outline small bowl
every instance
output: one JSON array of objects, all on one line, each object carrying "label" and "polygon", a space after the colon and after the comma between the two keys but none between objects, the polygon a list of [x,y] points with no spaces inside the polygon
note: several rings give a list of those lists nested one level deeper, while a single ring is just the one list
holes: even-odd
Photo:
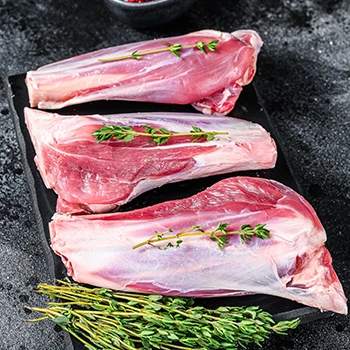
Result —
[{"label": "small bowl", "polygon": [[129,25],[136,28],[156,27],[171,21],[178,17],[190,8],[190,6],[197,0],[153,0],[149,2],[139,3],[133,3],[122,0],[105,0],[105,4],[111,11],[117,15],[120,20]]}]

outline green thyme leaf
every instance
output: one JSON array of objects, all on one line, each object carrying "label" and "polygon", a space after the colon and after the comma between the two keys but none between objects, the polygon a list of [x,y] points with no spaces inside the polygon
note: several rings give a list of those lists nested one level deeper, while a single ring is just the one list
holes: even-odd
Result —
[{"label": "green thyme leaf", "polygon": [[139,52],[138,51],[134,51],[133,53],[132,51],[131,58],[138,60],[142,58],[142,55],[137,53]]},{"label": "green thyme leaf", "polygon": [[170,134],[172,133],[168,130],[164,128],[160,128],[159,131],[165,134]]},{"label": "green thyme leaf", "polygon": [[201,41],[199,41],[196,45],[197,48],[201,50],[204,54],[207,54],[207,52],[205,48],[206,44]]},{"label": "green thyme leaf", "polygon": [[217,51],[217,46],[219,42],[219,40],[214,40],[210,42],[206,45],[209,50],[212,51]]},{"label": "green thyme leaf", "polygon": [[123,142],[130,142],[134,139],[135,135],[131,134],[129,134],[125,136],[123,140]]},{"label": "green thyme leaf", "polygon": [[53,322],[61,326],[65,326],[69,324],[70,322],[69,318],[68,318],[65,316],[57,316],[59,317],[55,317],[51,319]]}]

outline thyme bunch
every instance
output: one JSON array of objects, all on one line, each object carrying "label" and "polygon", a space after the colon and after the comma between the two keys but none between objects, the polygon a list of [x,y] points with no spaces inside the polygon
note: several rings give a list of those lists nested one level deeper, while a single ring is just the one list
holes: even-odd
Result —
[{"label": "thyme bunch", "polygon": [[97,60],[100,62],[105,62],[118,61],[127,59],[131,59],[140,60],[143,56],[156,53],[162,52],[169,51],[176,56],[180,58],[182,50],[186,49],[190,49],[194,48],[199,50],[206,54],[210,51],[217,51],[217,47],[219,40],[214,40],[207,43],[200,41],[194,44],[190,45],[182,45],[178,43],[173,44],[169,42],[164,42],[162,43],[165,47],[150,50],[142,51],[137,50],[128,55],[121,56],[117,57],[107,58],[101,58]]},{"label": "thyme bunch", "polygon": [[[228,230],[229,223],[224,223],[220,222],[213,230],[203,230],[199,225],[191,227],[179,233],[170,235],[167,233],[172,233],[173,229],[168,229],[167,231],[159,233],[157,232],[147,240],[133,246],[133,250],[146,245],[149,245],[162,250],[172,247],[179,247],[183,242],[182,238],[186,237],[201,236],[209,236],[212,241],[217,242],[218,248],[222,251],[224,246],[229,244],[228,237],[232,235],[239,235],[241,243],[243,244],[255,237],[262,239],[266,239],[270,238],[270,231],[265,228],[266,224],[257,224],[254,228],[247,224],[241,226],[240,230],[232,231]],[[155,244],[163,241],[171,241],[164,246]],[[176,239],[175,243],[171,242]]]},{"label": "thyme bunch", "polygon": [[297,327],[300,321],[297,319],[275,323],[271,315],[256,306],[242,307],[220,307],[214,310],[194,305],[194,300],[190,298],[170,297],[158,295],[145,295],[113,291],[109,289],[85,287],[68,281],[59,281],[60,285],[39,284],[37,292],[49,295],[51,299],[58,298],[63,301],[51,301],[46,308],[30,308],[42,314],[41,318],[30,320],[33,322],[50,319],[79,340],[90,350],[103,349],[159,349],[168,350],[172,349],[187,350],[193,349],[210,350],[216,349],[237,350],[239,346],[244,347],[251,342],[259,345],[273,333],[284,334],[289,330]]},{"label": "thyme bunch", "polygon": [[95,136],[96,140],[100,142],[108,140],[121,140],[125,142],[131,142],[137,136],[143,136],[150,137],[152,142],[156,143],[157,145],[161,145],[169,141],[169,137],[178,137],[189,136],[192,141],[204,140],[209,141],[213,141],[216,135],[224,134],[228,134],[228,132],[213,132],[215,131],[207,132],[200,128],[193,126],[190,132],[180,133],[175,133],[171,132],[165,128],[161,128],[157,129],[147,125],[142,126],[144,130],[143,132],[135,131],[132,127],[128,126],[124,126],[112,125],[104,124],[104,127],[93,132],[91,136]]}]

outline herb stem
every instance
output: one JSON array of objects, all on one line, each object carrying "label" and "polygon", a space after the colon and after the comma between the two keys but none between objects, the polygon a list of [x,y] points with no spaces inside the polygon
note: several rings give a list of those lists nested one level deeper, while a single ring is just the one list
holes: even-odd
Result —
[{"label": "herb stem", "polygon": [[[222,233],[212,233],[212,231],[205,231],[201,232],[192,232],[188,233],[182,232],[174,235],[170,235],[159,238],[157,236],[153,236],[149,239],[140,243],[136,244],[131,248],[136,249],[146,245],[149,245],[153,243],[164,241],[168,241],[174,239],[176,239],[182,237],[205,236],[215,236],[222,235]],[[228,235],[232,235],[239,234],[239,231],[232,231],[227,233]]]},{"label": "herb stem", "polygon": [[162,348],[160,349],[165,350],[177,349],[184,350],[203,350],[200,348],[195,348],[197,349],[193,348],[185,347],[173,344],[172,343],[171,348],[167,347],[164,347],[168,345],[169,344],[161,343],[159,344],[162,345]]},{"label": "herb stem", "polygon": [[[149,245],[163,250],[174,245],[170,242],[166,247],[162,247],[154,244],[159,242],[166,241],[170,241],[175,239],[179,239],[184,237],[205,236],[209,236],[211,240],[218,241],[219,248],[222,250],[223,245],[228,243],[226,236],[240,235],[241,243],[245,243],[245,240],[250,240],[254,236],[262,239],[269,238],[269,231],[263,227],[266,225],[258,224],[253,228],[248,225],[243,225],[239,230],[231,231],[227,230],[228,223],[224,224],[220,222],[215,229],[210,231],[206,231],[202,230],[199,226],[194,226],[183,231],[179,233],[171,235],[165,235],[169,232],[173,231],[170,229],[161,233],[156,232],[156,234],[152,236],[148,239],[133,246],[132,249],[136,249],[144,246]],[[177,248],[183,241],[177,241]],[[224,238],[221,237],[225,236]]]},{"label": "herb stem", "polygon": [[[38,291],[51,297],[57,297],[64,302],[50,303],[47,308],[30,308],[44,315],[32,322],[49,318],[83,343],[88,350],[107,349],[114,349],[135,350],[141,348],[148,350],[155,348],[163,350],[175,349],[180,350],[212,350],[221,348],[236,349],[238,345],[243,346],[250,343],[260,344],[273,332],[284,335],[289,329],[295,329],[299,323],[298,319],[276,323],[272,319],[271,315],[255,306],[245,307],[222,307],[212,310],[199,306],[193,306],[193,299],[155,295],[135,295],[125,292],[115,292],[105,288],[88,288],[64,281],[62,286],[51,286],[43,283],[38,286]],[[96,302],[96,297],[102,300]],[[67,300],[73,302],[67,305]],[[120,294],[125,299],[119,298]],[[67,293],[68,288],[71,293]],[[91,303],[86,302],[91,299]]]},{"label": "herb stem", "polygon": [[142,51],[135,51],[128,55],[118,56],[120,57],[102,58],[98,59],[99,62],[107,62],[118,61],[128,59],[134,59],[138,60],[142,58],[142,56],[169,51],[173,53],[175,56],[180,57],[181,50],[196,48],[200,50],[207,55],[207,48],[211,51],[217,51],[216,47],[219,41],[220,40],[213,40],[212,42],[206,43],[200,41],[194,44],[189,45],[173,44],[167,42],[161,43],[167,46],[161,48]]},{"label": "herb stem", "polygon": [[[215,136],[217,135],[228,134],[228,132],[224,132],[218,131],[219,132],[212,131],[210,132],[196,132],[190,133],[192,132],[178,133],[171,133],[167,134],[167,136],[172,137],[194,136],[200,136],[211,135]],[[147,133],[132,131],[127,131],[124,133],[138,136],[144,136],[151,137],[149,136],[158,137],[162,137],[165,135],[163,134],[158,134],[156,133],[151,135]]]},{"label": "herb stem", "polygon": [[[172,50],[168,47],[164,47],[166,48],[162,48],[144,51],[137,51],[137,55],[143,56],[146,55],[150,54],[163,52],[167,51],[171,51]],[[116,61],[133,58],[133,54],[129,54],[131,55],[126,55],[118,57],[107,58],[103,58],[97,60],[100,62],[107,62]],[[195,46],[196,45],[192,45],[188,46],[184,46],[181,48],[185,49],[190,48],[194,48]]]},{"label": "herb stem", "polygon": [[207,132],[197,127],[193,126],[190,132],[186,132],[174,133],[164,128],[156,129],[148,125],[143,125],[144,131],[135,131],[132,127],[128,126],[109,125],[105,124],[103,128],[97,130],[92,133],[92,136],[95,136],[96,140],[100,142],[108,140],[121,140],[124,142],[130,142],[137,136],[141,136],[150,137],[152,142],[156,143],[157,145],[161,145],[167,142],[170,137],[184,137],[188,136],[194,141],[203,140],[210,141],[214,140],[215,136],[220,135],[229,134],[225,131],[211,131]]},{"label": "herb stem", "polygon": [[[80,335],[76,333],[78,332],[73,331],[76,329],[74,328],[67,327],[65,326],[61,326],[62,328],[63,329],[69,333],[77,339],[88,348],[90,347],[92,349],[90,346],[90,343],[86,340],[79,336]],[[91,344],[92,343],[90,337],[89,337],[86,335],[83,336],[90,340]]]},{"label": "herb stem", "polygon": [[[29,320],[29,322],[35,323],[36,322],[46,320],[46,319],[50,319],[50,317],[48,316],[44,316],[39,318]],[[37,309],[35,310],[31,308],[27,308],[30,310],[33,310],[39,312],[41,312],[40,309]]]},{"label": "herb stem", "polygon": [[[41,313],[46,313],[48,317],[52,318],[53,317],[57,317],[61,315],[60,313],[55,311],[55,309],[48,309],[33,307],[35,308],[29,308],[32,310]],[[32,322],[38,321],[36,320],[29,320]],[[47,313],[46,311],[47,309]]]}]

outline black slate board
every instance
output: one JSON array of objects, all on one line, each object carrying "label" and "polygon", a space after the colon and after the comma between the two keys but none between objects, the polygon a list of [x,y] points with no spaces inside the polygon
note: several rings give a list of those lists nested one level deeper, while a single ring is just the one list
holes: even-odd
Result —
[{"label": "black slate board", "polygon": [[[131,202],[121,207],[119,211],[127,211],[151,205],[168,200],[178,199],[190,196],[201,191],[222,179],[232,176],[241,175],[268,178],[276,180],[296,190],[301,192],[291,173],[286,160],[283,155],[283,146],[276,131],[271,127],[268,114],[262,105],[256,87],[252,84],[245,86],[235,108],[229,115],[235,117],[258,123],[271,133],[277,144],[278,150],[278,160],[275,168],[261,171],[251,171],[227,174],[192,180],[166,185],[143,194],[138,197]],[[41,242],[46,253],[52,279],[61,279],[66,277],[66,270],[59,257],[53,253],[49,246],[50,242],[48,224],[55,211],[57,196],[52,190],[46,189],[34,162],[35,152],[27,129],[25,124],[23,111],[24,107],[29,107],[28,96],[24,79],[25,74],[10,76],[6,82],[11,111],[22,156],[23,164],[27,179],[37,221]],[[271,313],[276,321],[292,319],[298,317],[304,323],[331,316],[332,312],[323,312],[286,299],[265,295],[253,295],[249,296],[202,299],[197,299],[197,303],[212,308],[221,305],[258,305],[265,310]],[[101,114],[162,111],[173,112],[196,112],[191,106],[182,106],[147,103],[116,101],[98,101],[75,106],[67,107],[55,112],[68,115],[75,114],[91,114],[96,113]],[[73,350],[80,350],[85,349],[82,344],[66,334],[67,349]]]}]

